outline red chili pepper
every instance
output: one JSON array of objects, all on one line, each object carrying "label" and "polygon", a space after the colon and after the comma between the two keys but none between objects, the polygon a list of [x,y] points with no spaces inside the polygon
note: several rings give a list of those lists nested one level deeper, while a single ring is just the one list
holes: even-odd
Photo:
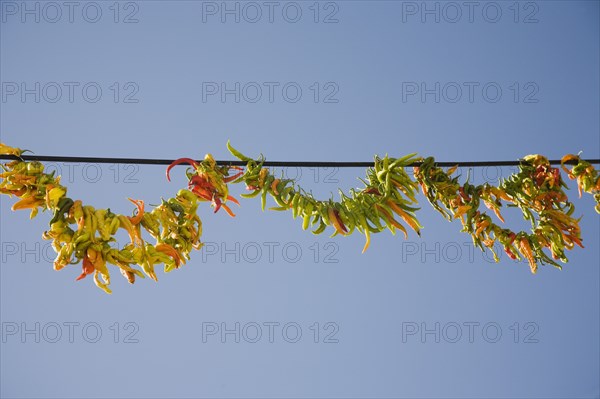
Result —
[{"label": "red chili pepper", "polygon": [[539,175],[539,174],[535,176],[535,180],[536,184],[538,187],[542,185],[544,183],[545,179],[544,175]]},{"label": "red chili pepper", "polygon": [[212,193],[211,193],[205,189],[197,186],[194,187],[190,190],[199,197],[209,201],[212,201]]},{"label": "red chili pepper", "polygon": [[569,238],[576,244],[582,248],[584,248],[580,239],[576,237],[571,235],[567,235],[568,239]]},{"label": "red chili pepper", "polygon": [[347,228],[343,222],[339,214],[338,210],[334,209],[333,212],[336,219],[339,224],[340,227],[344,234],[347,234],[348,232]]},{"label": "red chili pepper", "polygon": [[240,172],[236,174],[235,175],[224,178],[223,182],[228,183],[236,179],[240,176],[243,175],[243,172]]},{"label": "red chili pepper", "polygon": [[471,199],[464,191],[463,187],[460,187],[459,190],[459,192],[462,198],[468,202],[472,201],[471,200]]},{"label": "red chili pepper", "polygon": [[555,180],[556,184],[560,184],[561,180],[561,177],[560,172],[558,168],[553,168],[552,173]]},{"label": "red chili pepper", "polygon": [[210,190],[214,190],[214,187],[205,177],[197,175],[192,176],[192,177],[188,183],[188,186],[196,186],[209,189]]},{"label": "red chili pepper", "polygon": [[83,260],[82,267],[82,273],[76,278],[76,282],[84,278],[88,275],[94,272],[95,269],[93,264],[86,255]]},{"label": "red chili pepper", "polygon": [[363,190],[365,193],[370,194],[381,195],[381,194],[377,188],[375,187],[370,187],[367,189]]},{"label": "red chili pepper", "polygon": [[514,260],[517,259],[516,255],[512,252],[508,246],[505,246],[504,249],[506,253],[507,253],[510,258]]},{"label": "red chili pepper", "polygon": [[175,166],[179,164],[186,163],[194,167],[198,167],[198,162],[190,158],[179,158],[173,162],[169,165],[166,171],[166,176],[168,181],[170,181],[170,170]]},{"label": "red chili pepper", "polygon": [[215,206],[214,214],[215,212],[216,214],[221,207],[223,205],[221,201],[218,197],[214,196],[212,199],[212,205]]},{"label": "red chili pepper", "polygon": [[509,237],[510,239],[509,243],[504,247],[505,252],[513,259],[517,259],[517,256],[511,251],[510,247],[516,238],[516,234],[514,233],[510,233]]}]

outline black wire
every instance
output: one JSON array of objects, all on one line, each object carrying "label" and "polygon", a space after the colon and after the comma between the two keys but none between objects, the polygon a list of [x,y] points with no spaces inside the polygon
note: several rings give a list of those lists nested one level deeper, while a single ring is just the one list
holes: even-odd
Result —
[{"label": "black wire", "polygon": [[[135,164],[146,165],[169,165],[175,160],[165,159],[123,158],[100,157],[60,156],[30,155],[21,155],[20,159],[27,161],[63,162],[72,163],[80,162],[85,163]],[[262,165],[272,167],[357,167],[364,168],[373,166],[373,162],[349,162],[327,161],[265,161]],[[517,160],[515,161],[469,161],[447,162],[436,162],[436,165],[443,167],[449,167],[457,165],[463,167],[509,166],[516,166],[520,165],[521,161]],[[247,162],[238,160],[227,161],[223,160],[216,160],[217,164],[222,165],[245,166]],[[11,160],[16,160],[20,158],[12,155],[0,155],[0,159]],[[600,164],[600,159],[591,159],[586,161],[592,164]],[[559,165],[561,160],[549,160],[550,164]],[[419,166],[421,162],[416,162],[406,166]],[[578,161],[570,161],[566,164],[576,164]]]}]

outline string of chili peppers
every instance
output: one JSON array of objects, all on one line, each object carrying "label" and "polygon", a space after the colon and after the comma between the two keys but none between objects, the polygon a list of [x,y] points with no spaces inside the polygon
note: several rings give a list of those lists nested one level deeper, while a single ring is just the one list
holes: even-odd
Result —
[{"label": "string of chili peppers", "polygon": [[[222,208],[231,216],[235,216],[226,202],[240,203],[229,194],[228,183],[244,183],[251,193],[241,195],[246,198],[261,196],[262,210],[266,207],[267,194],[278,206],[269,208],[278,211],[291,211],[294,218],[301,216],[303,229],[314,226],[313,234],[322,234],[328,226],[333,227],[333,235],[350,235],[356,230],[366,237],[363,253],[369,247],[371,234],[387,230],[394,234],[399,230],[407,237],[407,226],[420,235],[421,226],[416,217],[416,191],[419,186],[434,208],[449,220],[460,218],[465,232],[470,234],[476,247],[491,250],[498,261],[493,245],[498,241],[511,258],[526,257],[534,274],[538,264],[548,263],[560,268],[556,260],[568,262],[563,250],[582,245],[578,220],[573,218],[574,206],[568,201],[559,169],[552,167],[544,156],[534,155],[524,157],[518,172],[496,186],[460,184],[457,177],[451,177],[457,167],[442,171],[431,157],[424,159],[411,154],[401,158],[375,157],[373,167],[367,169],[363,188],[351,189],[349,194],[340,191],[340,200],[318,200],[296,184],[292,179],[278,178],[263,166],[265,157],[255,160],[240,153],[228,141],[227,146],[232,155],[247,163],[245,168],[218,165],[209,153],[200,163],[189,158],[178,159],[167,168],[166,177],[170,182],[170,170],[176,165],[185,163],[193,167],[186,171],[188,187],[149,211],[145,211],[144,202],[130,199],[138,209],[130,216],[116,214],[107,209],[98,209],[67,197],[67,189],[60,184],[60,177],[44,173],[42,163],[16,160],[2,166],[0,193],[20,198],[11,209],[31,209],[31,218],[35,217],[40,209],[53,212],[49,230],[42,237],[52,240],[57,256],[53,266],[57,271],[69,264],[82,263],[82,272],[77,281],[93,273],[95,284],[109,294],[110,275],[106,263],[115,265],[130,283],[145,274],[157,281],[154,266],[163,262],[166,273],[189,261],[191,249],[201,249],[202,223],[197,214],[198,202],[209,201],[216,212]],[[570,153],[562,159],[562,167],[570,178],[577,181],[580,197],[582,190],[593,195],[596,202],[596,211],[600,214],[600,177],[592,165]],[[479,209],[481,201],[504,223],[500,210],[504,203],[520,208],[524,217],[532,223],[531,233],[511,231],[496,224],[486,212]],[[120,228],[129,234],[130,242],[121,249],[114,247],[115,235]],[[23,151],[0,143],[0,153],[20,157]],[[414,169],[414,181],[405,171],[405,166],[420,162]],[[155,240],[154,245],[142,237],[142,228]],[[564,164],[577,162],[569,172]],[[550,249],[551,259],[543,250]],[[238,171],[230,176],[231,169]]]},{"label": "string of chili peppers", "polygon": [[[531,155],[524,158],[519,167],[519,172],[512,175],[497,186],[487,184],[475,186],[466,182],[460,185],[458,177],[451,177],[457,166],[444,171],[435,165],[433,157],[423,159],[411,154],[399,159],[375,157],[374,167],[367,170],[367,182],[361,179],[365,187],[359,190],[353,188],[349,197],[340,190],[340,201],[320,201],[294,184],[293,180],[277,178],[262,166],[264,159],[254,160],[240,153],[228,143],[228,148],[235,157],[247,163],[246,172],[233,183],[244,182],[252,194],[242,194],[245,198],[261,195],[262,209],[265,209],[266,196],[270,195],[279,206],[268,209],[279,211],[292,210],[292,217],[303,216],[303,229],[319,224],[313,234],[321,234],[329,225],[335,228],[333,235],[349,235],[356,229],[367,237],[363,252],[368,248],[371,234],[388,229],[394,234],[397,227],[407,238],[407,229],[394,217],[397,216],[419,235],[421,226],[414,213],[420,208],[410,206],[417,203],[414,189],[419,185],[433,207],[449,220],[460,218],[465,232],[470,234],[475,245],[483,251],[490,249],[495,260],[500,261],[493,245],[498,241],[512,259],[526,258],[533,274],[537,272],[538,263],[562,267],[555,261],[569,262],[563,250],[573,248],[575,244],[583,248],[579,220],[571,217],[575,209],[563,189],[567,187],[562,180],[559,169],[552,167],[547,159],[540,155]],[[600,178],[593,166],[574,155],[567,155],[562,159],[563,167],[572,179],[577,179],[579,189],[593,194],[597,204],[595,209],[600,214]],[[525,219],[531,222],[531,233],[521,232],[516,233],[493,222],[487,213],[479,209],[482,201],[503,224],[504,219],[500,212],[502,201],[521,210]],[[418,160],[422,164],[414,169],[414,182],[403,169]],[[564,162],[579,161],[570,172],[564,166]],[[550,248],[551,258],[543,251]]]},{"label": "string of chili peppers", "polygon": [[419,235],[421,227],[414,213],[420,208],[410,206],[417,203],[415,196],[417,185],[409,177],[404,168],[419,159],[414,153],[398,159],[388,157],[380,158],[375,156],[374,167],[367,169],[366,175],[367,181],[360,179],[364,184],[363,189],[351,189],[349,196],[340,190],[340,201],[329,200],[325,201],[315,199],[312,194],[297,186],[292,179],[278,178],[263,167],[264,157],[254,160],[237,151],[228,141],[227,146],[232,155],[247,163],[245,172],[234,183],[244,182],[251,194],[241,194],[246,198],[261,196],[262,209],[265,210],[267,194],[279,205],[268,209],[279,211],[292,211],[293,218],[302,217],[302,227],[305,231],[309,226],[317,226],[312,232],[317,235],[323,233],[329,225],[334,228],[332,237],[338,234],[346,236],[351,234],[356,230],[365,235],[366,240],[362,253],[366,251],[370,244],[370,234],[380,232],[387,229],[394,235],[397,228],[408,238],[406,227],[394,217],[398,217]]},{"label": "string of chili peppers", "polygon": [[[96,285],[109,294],[110,275],[107,264],[115,265],[129,282],[134,284],[136,276],[144,278],[144,274],[156,281],[155,265],[164,264],[165,273],[178,268],[188,260],[192,249],[201,249],[202,222],[196,213],[199,201],[204,200],[195,189],[201,187],[204,191],[213,186],[215,192],[211,200],[218,202],[221,195],[227,197],[226,179],[228,168],[218,168],[213,158],[208,154],[203,162],[195,163],[196,173],[190,181],[189,190],[179,190],[176,196],[162,202],[150,211],[146,211],[143,201],[130,199],[138,208],[131,217],[114,213],[107,209],[98,209],[67,197],[67,188],[60,184],[60,176],[44,173],[44,167],[41,163],[16,160],[2,166],[0,193],[19,198],[11,210],[31,209],[30,219],[35,217],[40,209],[54,212],[49,224],[50,228],[42,234],[44,239],[52,240],[52,245],[57,254],[53,268],[58,271],[70,264],[82,264],[82,272],[77,281],[93,273]],[[125,229],[131,241],[120,249],[115,246],[118,229]],[[23,151],[0,143],[0,153],[20,156]],[[142,235],[142,229],[155,239],[155,243],[148,242]],[[139,265],[141,270],[134,266]]]},{"label": "string of chili peppers", "polygon": [[[573,248],[575,244],[583,248],[579,220],[571,217],[575,209],[564,191],[567,186],[562,179],[558,168],[553,168],[545,157],[538,155],[529,155],[523,159],[519,167],[519,172],[502,181],[497,187],[487,184],[475,186],[468,183],[460,184],[457,177],[450,177],[457,168],[451,168],[445,172],[435,165],[433,158],[428,158],[418,167],[414,167],[414,175],[432,206],[449,220],[460,218],[463,227],[462,231],[471,235],[474,244],[483,251],[487,248],[492,252],[497,262],[498,257],[493,247],[497,240],[502,246],[505,252],[513,259],[527,258],[532,273],[536,273],[539,264],[552,264],[560,269],[561,265],[555,261],[569,262],[563,250]],[[600,214],[600,181],[594,168],[588,163],[573,155],[567,155],[562,159],[564,169],[564,163],[571,160],[578,160],[578,164],[573,168],[573,179],[577,178],[579,188],[591,193],[596,193],[596,211]],[[491,217],[484,211],[480,210],[481,201],[504,223],[500,210],[504,203],[518,208],[522,211],[523,217],[531,222],[531,233],[521,231],[516,233],[493,222]],[[551,258],[543,250],[550,249]]]}]

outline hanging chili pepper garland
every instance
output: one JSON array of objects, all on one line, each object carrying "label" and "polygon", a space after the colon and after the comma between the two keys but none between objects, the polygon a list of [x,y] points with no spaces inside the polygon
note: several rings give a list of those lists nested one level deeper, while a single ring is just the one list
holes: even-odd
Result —
[{"label": "hanging chili pepper garland", "polygon": [[[427,158],[420,167],[414,167],[414,174],[429,202],[448,219],[460,218],[463,226],[462,231],[469,233],[472,237],[474,244],[482,250],[488,249],[492,251],[497,262],[498,258],[493,247],[496,241],[500,242],[507,254],[513,259],[520,258],[519,253],[527,260],[533,273],[537,271],[538,263],[548,263],[561,268],[555,260],[568,262],[563,249],[572,249],[574,244],[581,246],[580,229],[577,220],[571,217],[575,207],[568,200],[563,188],[566,187],[557,168],[552,168],[545,157],[539,155],[525,156],[518,173],[501,182],[497,188],[488,184],[476,186],[466,183],[462,186],[456,177],[450,177],[455,170],[444,171],[434,165],[433,158]],[[525,219],[531,221],[532,233],[521,232],[517,233],[497,225],[487,213],[479,210],[481,200],[488,209],[493,211],[499,221],[504,222],[500,209],[504,202],[520,208]],[[543,251],[544,247],[551,250],[552,259]]]},{"label": "hanging chili pepper garland", "polygon": [[[524,157],[517,173],[502,181],[498,186],[462,184],[453,176],[456,166],[445,171],[436,166],[433,158],[419,158],[414,153],[401,158],[375,157],[373,167],[367,169],[364,187],[351,189],[348,195],[340,190],[340,200],[318,200],[296,184],[292,179],[278,178],[264,167],[265,157],[255,160],[240,153],[227,142],[227,147],[234,156],[246,163],[245,168],[228,165],[219,166],[209,153],[200,163],[190,158],[180,158],[167,167],[166,176],[170,182],[170,171],[175,165],[186,163],[192,167],[186,171],[188,189],[180,189],[176,195],[147,212],[144,201],[129,199],[137,207],[131,216],[116,214],[107,209],[98,209],[67,197],[67,189],[60,184],[60,176],[44,173],[43,163],[19,159],[2,165],[0,193],[19,198],[11,210],[31,209],[30,218],[35,217],[40,209],[53,212],[49,230],[42,237],[51,240],[57,254],[53,269],[59,270],[70,264],[83,264],[79,280],[93,273],[95,284],[109,294],[110,275],[106,263],[115,265],[130,283],[135,283],[135,276],[157,279],[153,266],[163,263],[165,272],[178,268],[188,260],[192,249],[201,249],[202,223],[196,212],[200,201],[208,201],[217,213],[222,207],[231,217],[235,216],[227,202],[240,203],[229,194],[228,184],[244,182],[249,193],[241,195],[246,198],[261,196],[262,209],[266,209],[266,199],[269,195],[278,206],[269,208],[278,211],[291,211],[293,218],[302,217],[302,229],[314,228],[313,234],[322,234],[328,226],[333,227],[333,235],[351,235],[355,230],[365,235],[364,253],[370,244],[370,235],[387,229],[394,235],[398,229],[408,238],[407,226],[419,235],[421,227],[416,217],[416,191],[419,186],[433,207],[449,220],[460,219],[463,229],[480,249],[492,251],[497,262],[494,244],[499,241],[510,258],[526,258],[534,274],[539,264],[551,264],[561,269],[559,262],[568,262],[563,250],[582,245],[578,219],[573,218],[574,207],[564,191],[566,187],[558,168],[553,168],[545,157],[538,155]],[[577,181],[580,197],[583,192],[592,194],[596,202],[595,210],[600,214],[600,176],[593,166],[576,155],[569,154],[563,157],[561,166],[569,178]],[[481,206],[481,202],[503,223],[502,205],[518,207],[531,223],[531,233],[511,231],[496,224]],[[131,240],[121,250],[113,246],[118,229],[124,229]],[[0,143],[0,155],[22,156],[23,151]],[[420,165],[413,168],[415,181],[406,173],[405,168],[416,162]],[[156,242],[149,243],[142,235],[142,227]],[[564,164],[575,163],[569,171]]]},{"label": "hanging chili pepper garland", "polygon": [[[44,166],[38,162],[27,162],[16,160],[2,166],[5,172],[1,174],[0,193],[17,196],[21,199],[13,205],[12,210],[31,209],[30,218],[36,217],[39,208],[52,211],[54,215],[50,222],[50,228],[42,237],[53,241],[53,247],[58,254],[54,262],[54,269],[59,270],[70,264],[82,263],[82,272],[77,281],[93,273],[95,284],[109,294],[110,275],[106,263],[114,264],[130,283],[134,283],[136,275],[143,278],[144,274],[157,281],[154,266],[163,262],[165,273],[177,268],[187,260],[192,249],[201,249],[202,224],[197,212],[199,197],[190,190],[180,190],[175,197],[164,201],[149,212],[145,210],[144,201],[129,199],[136,205],[137,211],[131,216],[116,214],[107,209],[98,209],[67,197],[67,189],[60,184],[60,178],[43,172]],[[119,229],[125,229],[131,241],[120,250],[110,244],[117,242],[114,237]],[[222,170],[215,168],[210,176],[212,182],[220,186],[224,177]],[[21,156],[22,150],[0,144],[0,153]],[[206,160],[196,165],[199,169],[209,171],[215,165],[208,156]],[[145,241],[141,232],[142,228],[156,240],[155,244]],[[137,269],[133,265],[140,265],[142,270]]]},{"label": "hanging chili pepper garland", "polygon": [[415,197],[416,183],[410,179],[404,168],[416,160],[416,154],[411,154],[399,159],[375,157],[374,167],[367,170],[367,181],[361,179],[365,187],[361,189],[352,189],[349,196],[340,191],[340,201],[329,200],[325,201],[315,199],[312,194],[295,185],[293,180],[276,177],[263,167],[264,157],[256,160],[247,157],[236,150],[228,143],[228,149],[237,158],[247,163],[245,172],[234,183],[244,182],[251,194],[241,194],[246,198],[261,196],[262,209],[265,210],[267,194],[279,205],[268,209],[279,211],[291,211],[294,219],[300,216],[303,220],[302,227],[305,231],[310,226],[317,226],[312,234],[321,234],[329,225],[334,227],[333,235],[350,235],[356,230],[365,235],[366,239],[363,252],[370,246],[370,233],[378,233],[388,228],[394,235],[397,228],[407,237],[407,230],[395,217],[399,217],[419,235],[421,227],[414,213],[418,209],[410,205],[418,203]]}]

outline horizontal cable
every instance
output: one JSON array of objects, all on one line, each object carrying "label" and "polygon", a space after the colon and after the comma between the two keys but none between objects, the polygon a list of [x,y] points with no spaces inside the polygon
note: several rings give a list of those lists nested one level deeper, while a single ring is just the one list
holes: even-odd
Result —
[{"label": "horizontal cable", "polygon": [[[152,165],[170,165],[175,160],[165,159],[129,158],[63,156],[26,155],[19,157],[26,161],[43,161],[47,162],[88,163],[129,164]],[[373,166],[373,162],[349,162],[327,161],[265,161],[262,165],[273,167],[359,167],[364,168]],[[437,165],[443,167],[449,167],[457,165],[463,167],[509,166],[519,166],[521,161],[518,160],[514,161],[468,161],[446,162],[436,162]],[[248,162],[237,160],[216,160],[217,164],[222,165],[245,166]],[[9,160],[16,160],[20,158],[11,155],[0,155],[0,159]],[[592,164],[600,164],[600,159],[591,159],[586,161]],[[561,160],[549,160],[550,164],[559,165]],[[415,162],[406,166],[419,166],[421,162]],[[578,161],[570,161],[565,164],[576,164]]]}]

